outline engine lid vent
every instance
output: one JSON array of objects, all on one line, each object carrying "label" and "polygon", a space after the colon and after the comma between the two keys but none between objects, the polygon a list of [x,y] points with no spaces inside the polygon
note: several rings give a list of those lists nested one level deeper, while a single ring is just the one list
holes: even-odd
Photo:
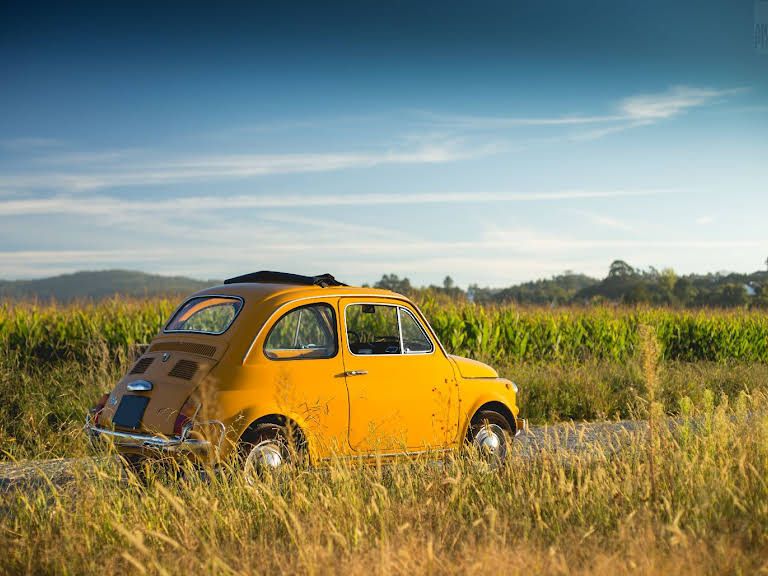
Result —
[{"label": "engine lid vent", "polygon": [[159,342],[154,344],[149,348],[149,352],[166,351],[178,351],[210,357],[214,356],[216,352],[216,347],[212,345],[192,342],[180,342],[175,341],[171,342]]},{"label": "engine lid vent", "polygon": [[129,374],[141,374],[145,373],[148,368],[152,363],[155,359],[152,357],[141,357],[136,363],[131,370]]},{"label": "engine lid vent", "polygon": [[198,363],[190,360],[182,359],[177,362],[173,368],[168,374],[173,377],[189,380],[194,376],[198,369]]}]

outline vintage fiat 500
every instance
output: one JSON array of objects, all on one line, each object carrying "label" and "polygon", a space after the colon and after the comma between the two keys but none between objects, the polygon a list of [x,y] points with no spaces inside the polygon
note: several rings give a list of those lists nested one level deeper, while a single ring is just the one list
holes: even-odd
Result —
[{"label": "vintage fiat 500", "polygon": [[507,458],[512,440],[524,425],[516,403],[517,387],[483,363],[447,354],[421,311],[407,297],[385,290],[344,286],[330,275],[306,276],[273,272],[257,272],[228,280],[222,285],[198,292],[184,302],[121,381],[88,414],[86,430],[94,441],[108,439],[121,454],[134,460],[155,455],[187,456],[210,464],[231,456],[243,465],[279,467],[298,455],[314,464],[332,456],[366,458],[414,454],[460,448],[466,443],[498,461]]}]

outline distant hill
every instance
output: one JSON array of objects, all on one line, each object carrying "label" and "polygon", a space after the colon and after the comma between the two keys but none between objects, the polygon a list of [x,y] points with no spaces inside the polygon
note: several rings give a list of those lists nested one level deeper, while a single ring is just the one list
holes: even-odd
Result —
[{"label": "distant hill", "polygon": [[105,270],[103,271],[84,271],[41,279],[9,281],[0,280],[0,299],[27,299],[47,301],[69,302],[75,300],[97,300],[119,295],[137,297],[172,295],[185,295],[218,283],[218,281],[201,281],[179,276],[171,277],[126,270]]}]

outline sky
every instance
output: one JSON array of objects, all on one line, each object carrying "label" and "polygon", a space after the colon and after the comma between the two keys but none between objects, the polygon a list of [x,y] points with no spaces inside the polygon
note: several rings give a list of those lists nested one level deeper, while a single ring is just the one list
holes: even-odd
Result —
[{"label": "sky", "polygon": [[603,277],[615,258],[639,267],[672,268],[679,273],[764,269],[768,255],[768,52],[757,49],[754,30],[763,6],[752,1],[573,1],[381,2],[17,2],[0,1],[0,279],[32,278],[76,271],[118,268],[210,279],[265,269],[308,274],[330,273],[349,283],[373,282],[386,272],[408,277],[416,285],[439,283],[449,274],[458,285],[504,286],[572,271]]}]

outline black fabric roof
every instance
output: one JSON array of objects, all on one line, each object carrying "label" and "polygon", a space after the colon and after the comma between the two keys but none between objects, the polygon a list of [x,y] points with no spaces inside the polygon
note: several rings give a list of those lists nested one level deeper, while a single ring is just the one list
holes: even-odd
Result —
[{"label": "black fabric roof", "polygon": [[254,283],[265,283],[284,284],[307,285],[307,286],[316,285],[321,287],[338,286],[346,286],[346,284],[339,282],[330,274],[324,274],[313,276],[307,276],[282,272],[266,271],[260,271],[239,276],[225,280],[223,284]]}]

